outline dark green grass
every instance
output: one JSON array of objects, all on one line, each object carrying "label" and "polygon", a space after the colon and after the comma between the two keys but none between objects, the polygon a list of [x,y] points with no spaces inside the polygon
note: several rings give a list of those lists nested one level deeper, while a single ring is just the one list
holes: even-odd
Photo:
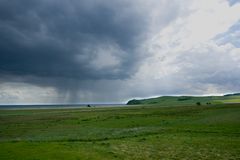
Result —
[{"label": "dark green grass", "polygon": [[240,104],[228,104],[222,105],[218,105],[165,107],[160,107],[156,105],[150,106],[141,106],[114,108],[98,108],[39,110],[0,110],[0,159],[29,160],[46,159],[132,159],[229,159],[240,159]]}]

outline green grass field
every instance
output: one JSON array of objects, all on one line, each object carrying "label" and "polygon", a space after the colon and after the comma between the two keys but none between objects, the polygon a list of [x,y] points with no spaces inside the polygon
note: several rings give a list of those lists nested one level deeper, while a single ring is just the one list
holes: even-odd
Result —
[{"label": "green grass field", "polygon": [[20,110],[0,110],[0,160],[53,160],[66,159],[70,160],[91,159],[138,159],[142,160],[151,159],[184,159],[195,160],[204,159],[223,160],[227,159],[231,160],[240,159],[240,104],[220,104],[218,105],[185,106],[165,107],[156,105],[148,106],[133,106],[114,108],[93,108],[71,109]]}]

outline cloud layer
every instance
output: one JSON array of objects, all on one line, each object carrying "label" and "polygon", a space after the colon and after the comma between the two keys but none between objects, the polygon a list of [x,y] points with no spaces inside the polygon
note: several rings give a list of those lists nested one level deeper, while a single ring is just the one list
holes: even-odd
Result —
[{"label": "cloud layer", "polygon": [[195,0],[182,2],[174,1],[169,2],[164,0],[157,1],[153,0],[148,1],[140,0],[129,1],[125,0],[112,1],[108,0],[99,1],[95,0],[68,1],[60,0],[44,0],[40,1],[32,0],[15,1],[0,0],[0,103],[66,103],[101,102],[121,102],[133,97],[141,97],[170,94],[216,94],[239,91],[240,69],[239,30],[240,14],[240,4],[235,1],[224,1],[220,0],[200,1]]}]

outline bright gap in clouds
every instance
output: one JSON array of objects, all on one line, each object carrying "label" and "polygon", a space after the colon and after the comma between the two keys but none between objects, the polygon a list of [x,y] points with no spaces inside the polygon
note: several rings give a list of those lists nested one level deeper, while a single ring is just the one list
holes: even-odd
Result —
[{"label": "bright gap in clouds", "polygon": [[[5,1],[1,1],[2,11],[0,18],[0,53],[0,103],[71,103],[104,102],[115,103],[124,102],[131,98],[138,97],[147,97],[165,95],[199,95],[222,94],[240,91],[240,10],[240,2],[233,0],[188,0],[183,2],[175,1],[155,0],[145,1],[141,0],[127,1],[114,1],[106,0],[101,2],[91,1],[74,1],[67,3],[63,1],[54,1],[50,3],[48,1],[34,2],[26,5]],[[10,6],[14,10],[7,10]],[[50,8],[54,13],[50,12]]]},{"label": "bright gap in clouds", "polygon": [[[220,1],[214,0],[209,2],[203,1],[195,1],[187,8],[192,11],[189,15],[179,16],[176,20],[149,39],[145,48],[151,55],[150,57],[146,58],[136,76],[136,86],[148,85],[144,89],[148,90],[150,87],[150,92],[154,92],[153,94],[158,95],[160,90],[164,94],[214,94],[228,92],[234,92],[239,91],[239,84],[240,50],[230,42],[225,42],[224,44],[218,45],[217,40],[224,37],[214,38],[222,33],[229,31],[230,27],[239,22],[240,5],[237,5],[230,7],[227,1]],[[235,37],[235,41],[239,41],[239,37]],[[141,78],[141,82],[137,80]]]}]

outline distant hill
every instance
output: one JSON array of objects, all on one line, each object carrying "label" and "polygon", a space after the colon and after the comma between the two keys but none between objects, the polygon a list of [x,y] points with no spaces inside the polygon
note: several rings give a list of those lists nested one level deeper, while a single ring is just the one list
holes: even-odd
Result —
[{"label": "distant hill", "polygon": [[240,96],[240,93],[235,93],[231,94],[227,94],[223,96]]},{"label": "distant hill", "polygon": [[170,105],[193,105],[191,104],[203,105],[207,104],[208,105],[212,104],[229,103],[240,103],[240,93],[235,93],[233,94],[229,94],[222,96],[163,96],[154,98],[144,99],[133,99],[127,102],[127,105],[144,105],[149,104]]}]

